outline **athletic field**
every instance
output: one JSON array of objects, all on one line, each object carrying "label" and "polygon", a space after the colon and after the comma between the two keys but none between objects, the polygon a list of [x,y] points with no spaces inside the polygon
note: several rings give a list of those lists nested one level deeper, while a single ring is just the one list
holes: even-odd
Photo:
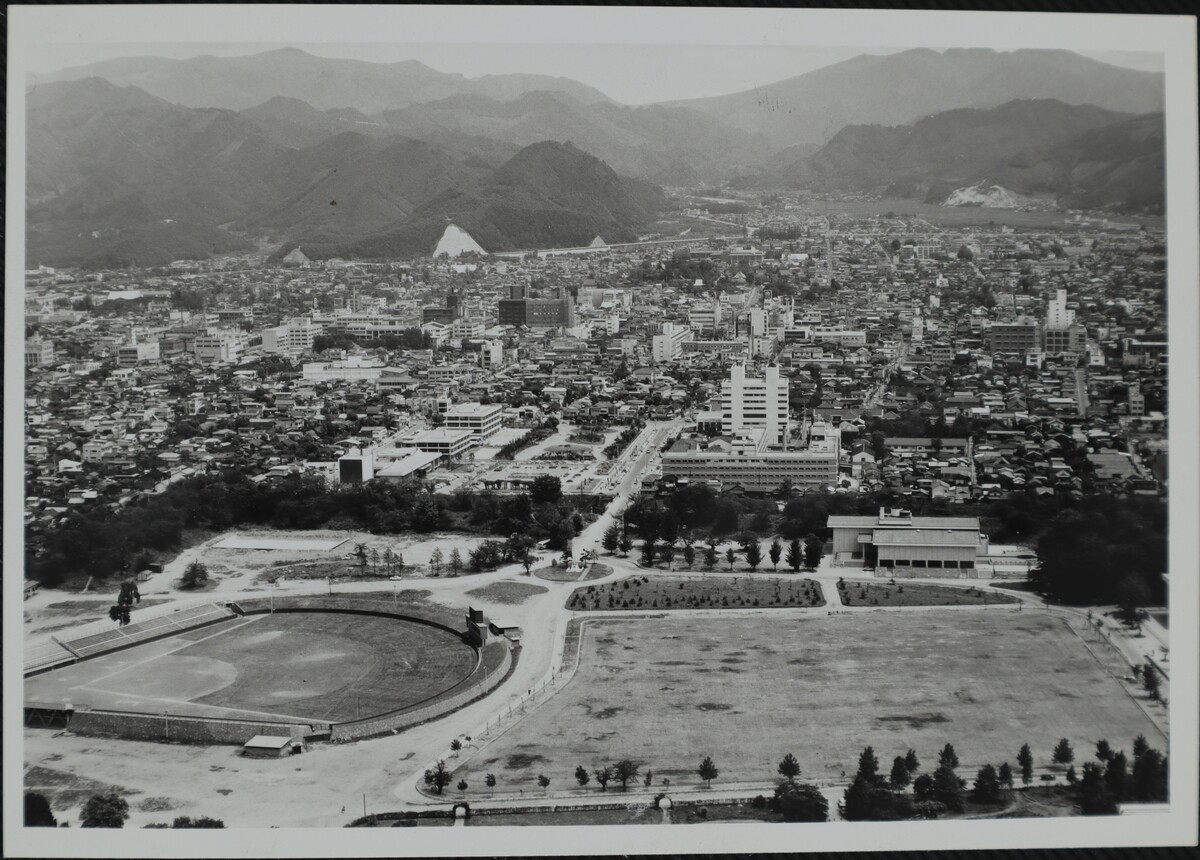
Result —
[{"label": "athletic field", "polygon": [[1066,736],[1075,745],[1077,762],[1090,759],[1096,739],[1107,738],[1115,748],[1127,748],[1140,732],[1161,750],[1164,737],[1110,672],[1125,673],[1115,655],[1097,650],[1098,659],[1061,618],[1043,612],[914,610],[785,618],[777,615],[753,618],[724,616],[585,621],[580,668],[567,685],[461,767],[471,786],[493,771],[501,787],[537,794],[536,777],[545,773],[557,786],[574,786],[573,770],[630,757],[675,785],[699,785],[696,767],[709,754],[721,771],[713,787],[733,783],[772,784],[780,758],[792,751],[807,777],[819,780],[854,773],[859,752],[870,743],[888,772],[893,758],[913,747],[928,772],[936,766],[938,749],[953,742],[961,762],[960,775],[971,778],[982,763],[1014,762],[1021,744],[1030,743],[1038,768],[1049,764],[1054,743]]},{"label": "athletic field", "polygon": [[466,678],[475,669],[475,652],[451,633],[429,626],[387,618],[339,613],[279,613],[232,620],[72,665],[26,680],[25,700],[43,702],[70,702],[77,705],[160,714],[342,722],[407,707],[439,695]]}]

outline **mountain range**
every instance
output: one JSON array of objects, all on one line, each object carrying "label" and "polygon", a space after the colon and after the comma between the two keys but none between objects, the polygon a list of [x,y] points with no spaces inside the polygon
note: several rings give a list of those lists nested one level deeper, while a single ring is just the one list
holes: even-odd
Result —
[{"label": "mountain range", "polygon": [[[866,55],[748,92],[663,105],[623,106],[580,82],[537,75],[465,76],[441,73],[415,62],[386,64],[322,58],[289,48],[240,58],[115,59],[31,80],[27,100],[28,247],[32,263],[97,265],[168,260],[238,249],[264,239],[281,248],[303,243],[308,253],[428,253],[450,217],[490,250],[623,239],[639,231],[666,202],[655,186],[693,186],[732,180],[738,186],[886,191],[939,202],[957,188],[991,182],[1020,194],[1054,195],[1065,205],[1156,210],[1162,202],[1162,75],[1112,67],[1066,51],[913,50],[882,57]],[[540,183],[539,169],[553,177],[553,188]]]},{"label": "mountain range", "polygon": [[1163,161],[1163,114],[1135,116],[1084,105],[1069,105],[1056,100],[1016,100],[992,109],[960,109],[942,112],[905,126],[848,126],[815,153],[740,183],[748,186],[802,188],[817,191],[864,191],[941,203],[955,190],[988,182],[1025,196],[1053,197],[1062,206],[1161,212],[1164,204]]}]

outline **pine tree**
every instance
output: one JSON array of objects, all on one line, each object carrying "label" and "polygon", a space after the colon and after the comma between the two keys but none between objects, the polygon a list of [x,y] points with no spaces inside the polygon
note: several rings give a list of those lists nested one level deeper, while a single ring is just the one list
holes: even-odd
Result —
[{"label": "pine tree", "polygon": [[793,754],[789,752],[780,762],[777,769],[778,773],[786,779],[792,781],[800,774],[801,770],[800,766]]},{"label": "pine tree", "polygon": [[705,780],[707,786],[711,787],[711,781],[719,776],[719,771],[710,756],[705,756],[698,768],[698,774],[701,779]]},{"label": "pine tree", "polygon": [[1022,781],[1024,785],[1028,785],[1032,782],[1033,770],[1033,759],[1029,744],[1024,744],[1019,751],[1017,758],[1018,764],[1021,770]]},{"label": "pine tree", "polygon": [[911,782],[911,776],[904,757],[897,755],[894,759],[889,781],[891,786],[894,790],[899,790],[904,788]]},{"label": "pine tree", "polygon": [[792,540],[789,544],[785,558],[786,564],[792,569],[794,573],[799,571],[804,562],[804,557],[799,538]]},{"label": "pine tree", "polygon": [[773,569],[777,571],[778,564],[782,556],[783,549],[780,541],[777,536],[772,542],[769,549],[769,557],[773,565]]},{"label": "pine tree", "polygon": [[952,744],[947,743],[939,754],[939,765],[946,766],[952,769],[956,769],[959,765],[959,760],[955,750]]},{"label": "pine tree", "polygon": [[1070,764],[1074,759],[1074,754],[1068,739],[1063,737],[1055,747],[1053,753],[1053,762],[1059,764]]}]

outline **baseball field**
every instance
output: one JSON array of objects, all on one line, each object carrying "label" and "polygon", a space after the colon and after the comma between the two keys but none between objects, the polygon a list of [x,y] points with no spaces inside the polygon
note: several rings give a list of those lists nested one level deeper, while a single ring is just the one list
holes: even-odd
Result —
[{"label": "baseball field", "polygon": [[451,633],[434,627],[389,618],[339,613],[279,613],[233,620],[86,661],[26,680],[26,699],[37,701],[67,701],[99,708],[182,715],[295,719],[342,722],[411,706],[437,696],[467,677],[476,665],[475,651]]}]

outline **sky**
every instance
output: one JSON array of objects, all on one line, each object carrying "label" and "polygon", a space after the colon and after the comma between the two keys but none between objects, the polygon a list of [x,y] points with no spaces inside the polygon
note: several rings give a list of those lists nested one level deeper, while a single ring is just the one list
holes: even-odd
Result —
[{"label": "sky", "polygon": [[[394,43],[232,42],[208,43],[78,43],[39,46],[28,54],[27,67],[33,73],[46,73],[116,57],[153,56],[181,59],[202,55],[231,56],[250,54],[291,46],[319,56],[351,58],[374,62],[392,62],[415,59],[437,70],[475,77],[489,74],[534,73],[568,77],[594,87],[619,102],[632,105],[709,96],[742,91],[795,76],[863,54],[889,54],[904,47],[759,45],[535,44]],[[1163,71],[1160,54],[1110,50],[1079,52],[1107,63],[1136,69]]]}]

